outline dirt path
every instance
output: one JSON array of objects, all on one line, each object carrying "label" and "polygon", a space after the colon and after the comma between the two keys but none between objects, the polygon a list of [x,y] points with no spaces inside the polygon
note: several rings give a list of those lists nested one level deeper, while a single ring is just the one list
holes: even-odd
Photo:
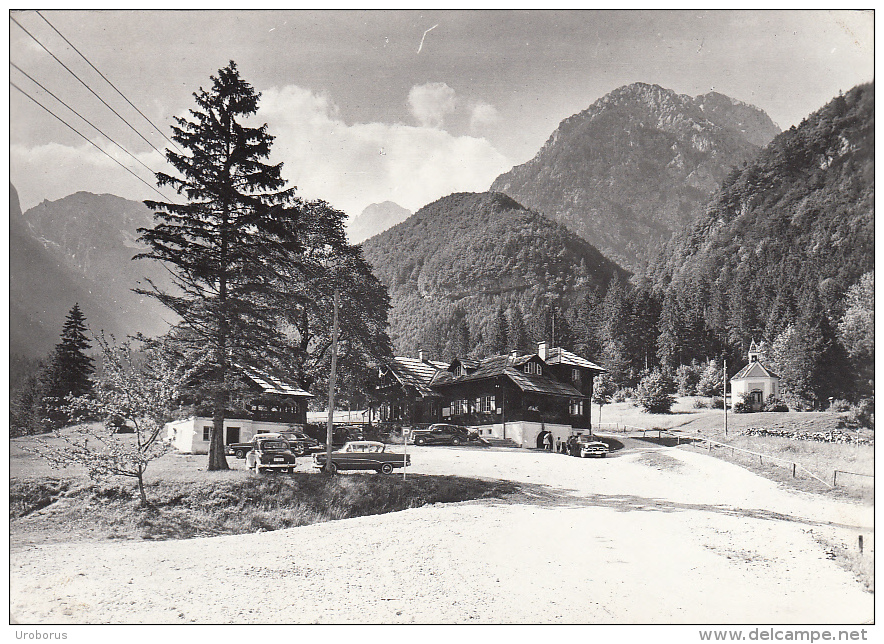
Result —
[{"label": "dirt path", "polygon": [[23,623],[349,623],[861,623],[873,618],[873,596],[828,558],[814,535],[853,541],[858,530],[871,534],[873,508],[830,500],[788,490],[728,463],[680,450],[651,448],[593,461],[520,450],[435,448],[411,448],[416,472],[502,478],[524,483],[524,495],[509,502],[474,502],[417,509],[269,533],[174,542],[80,543],[50,546],[12,546],[10,580],[12,617]]}]

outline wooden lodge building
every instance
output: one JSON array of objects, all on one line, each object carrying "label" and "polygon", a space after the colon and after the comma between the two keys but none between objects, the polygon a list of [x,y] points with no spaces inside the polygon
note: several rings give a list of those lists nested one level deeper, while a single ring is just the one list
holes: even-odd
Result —
[{"label": "wooden lodge building", "polygon": [[516,352],[475,360],[457,358],[449,364],[427,360],[421,351],[418,358],[397,357],[380,371],[381,383],[377,389],[372,406],[372,418],[383,423],[397,423],[406,426],[424,425],[436,422],[448,422],[476,429],[483,438],[506,439],[524,447],[541,447],[544,436],[550,432],[554,446],[574,434],[591,433],[590,405],[594,376],[605,369],[569,351],[540,342],[536,354],[520,355]]},{"label": "wooden lodge building", "polygon": [[[307,403],[314,396],[298,386],[243,365],[233,365],[243,388],[233,394],[230,407],[225,413],[224,426],[224,445],[250,441],[255,434],[271,432],[294,431],[303,432],[306,425]],[[184,418],[166,424],[166,440],[179,451],[197,454],[207,454],[213,422],[211,409],[191,403],[193,413]],[[194,401],[181,400],[182,405]]]}]

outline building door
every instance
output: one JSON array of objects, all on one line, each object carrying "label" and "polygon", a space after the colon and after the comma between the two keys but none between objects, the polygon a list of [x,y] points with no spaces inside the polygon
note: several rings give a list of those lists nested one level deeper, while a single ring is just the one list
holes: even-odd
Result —
[{"label": "building door", "polygon": [[750,392],[749,399],[749,403],[751,407],[754,411],[759,411],[763,406],[763,392],[757,389]]},{"label": "building door", "polygon": [[240,442],[240,427],[226,427],[226,436],[225,445],[227,445]]}]

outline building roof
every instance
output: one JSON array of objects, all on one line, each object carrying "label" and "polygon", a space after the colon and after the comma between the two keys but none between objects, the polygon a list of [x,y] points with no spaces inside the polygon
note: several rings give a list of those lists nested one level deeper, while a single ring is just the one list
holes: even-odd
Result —
[{"label": "building roof", "polygon": [[283,381],[269,374],[261,372],[254,368],[246,365],[238,364],[233,364],[234,368],[260,388],[265,394],[271,394],[313,398],[314,396],[308,392],[297,386]]},{"label": "building roof", "polygon": [[574,397],[585,397],[582,393],[569,384],[560,382],[547,376],[523,373],[518,368],[537,356],[533,354],[523,355],[502,354],[488,357],[480,361],[475,372],[457,377],[447,371],[439,371],[431,382],[431,386],[441,386],[475,381],[500,376],[506,376],[524,391]]},{"label": "building roof", "polygon": [[729,380],[732,381],[754,378],[770,378],[779,379],[779,376],[775,374],[760,363],[756,361],[748,364]]},{"label": "building roof", "polygon": [[395,377],[405,386],[413,386],[423,397],[434,397],[438,395],[430,387],[430,383],[439,372],[445,372],[449,364],[435,361],[422,361],[417,359],[405,357],[395,357],[388,366]]},{"label": "building roof", "polygon": [[582,367],[595,370],[601,372],[606,371],[604,368],[580,356],[558,347],[549,349],[546,363],[552,365],[563,364]]},{"label": "building roof", "polygon": [[584,398],[586,396],[569,384],[560,382],[547,376],[532,374],[527,374],[512,368],[507,368],[503,373],[508,377],[523,391],[541,393],[552,395]]}]

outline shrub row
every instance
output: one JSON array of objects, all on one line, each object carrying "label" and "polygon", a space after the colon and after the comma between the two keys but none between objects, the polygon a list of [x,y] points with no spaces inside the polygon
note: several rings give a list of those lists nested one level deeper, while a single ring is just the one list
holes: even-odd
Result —
[{"label": "shrub row", "polygon": [[831,443],[847,443],[859,445],[874,445],[874,439],[859,436],[855,436],[838,430],[833,430],[826,432],[806,432],[749,427],[744,432],[745,435],[754,436],[771,436],[796,440],[801,440]]}]

